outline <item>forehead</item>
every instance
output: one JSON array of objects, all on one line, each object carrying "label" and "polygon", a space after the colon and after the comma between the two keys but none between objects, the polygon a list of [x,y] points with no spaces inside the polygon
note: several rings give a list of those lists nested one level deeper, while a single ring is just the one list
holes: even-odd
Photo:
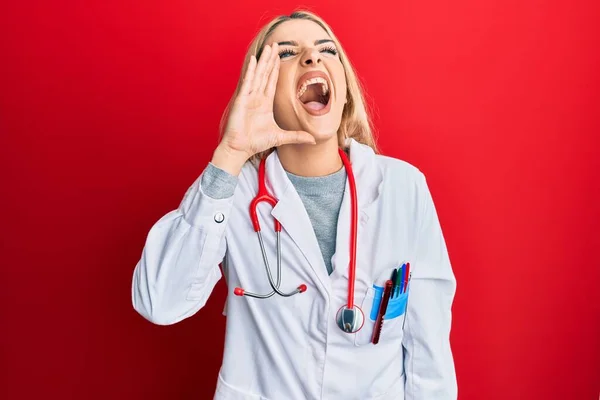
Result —
[{"label": "forehead", "polygon": [[279,25],[271,34],[265,43],[270,45],[275,42],[290,41],[297,41],[299,44],[308,43],[312,44],[314,41],[322,39],[332,39],[323,28],[315,22],[308,20],[289,20]]}]

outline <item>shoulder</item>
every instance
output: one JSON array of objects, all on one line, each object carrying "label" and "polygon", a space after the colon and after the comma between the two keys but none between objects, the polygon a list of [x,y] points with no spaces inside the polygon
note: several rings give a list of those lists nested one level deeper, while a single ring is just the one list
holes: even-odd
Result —
[{"label": "shoulder", "polygon": [[402,208],[409,211],[414,218],[414,226],[422,226],[424,222],[432,216],[431,212],[435,207],[433,203],[432,194],[426,176],[422,170],[416,166],[404,160],[388,156],[380,155],[376,155],[375,159],[381,170],[383,177],[383,181],[381,186],[382,200],[388,204],[392,204],[394,208]]},{"label": "shoulder", "polygon": [[399,158],[377,154],[374,159],[382,173],[382,181],[381,190],[384,199],[396,205],[402,204],[412,210],[417,215],[422,215],[427,205],[432,202],[431,194],[425,173],[419,167]]},{"label": "shoulder", "polygon": [[382,172],[385,181],[389,183],[395,183],[404,185],[420,185],[425,179],[424,173],[416,166],[404,160],[386,155],[377,154],[374,158],[377,165]]}]

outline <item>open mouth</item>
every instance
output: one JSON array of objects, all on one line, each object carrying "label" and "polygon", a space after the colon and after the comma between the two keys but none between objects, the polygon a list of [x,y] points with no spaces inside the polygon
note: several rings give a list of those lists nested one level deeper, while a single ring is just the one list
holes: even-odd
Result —
[{"label": "open mouth", "polygon": [[303,83],[298,87],[297,98],[309,114],[317,116],[327,114],[330,109],[331,94],[329,81],[324,73],[315,71],[304,75],[300,80]]}]

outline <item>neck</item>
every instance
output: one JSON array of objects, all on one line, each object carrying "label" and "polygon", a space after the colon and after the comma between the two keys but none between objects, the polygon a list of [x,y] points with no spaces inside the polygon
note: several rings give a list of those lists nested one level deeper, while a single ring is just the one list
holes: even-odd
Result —
[{"label": "neck", "polygon": [[332,174],[338,171],[344,166],[338,152],[338,141],[336,136],[331,139],[325,142],[320,142],[315,145],[305,144],[297,144],[283,145],[277,148],[278,156],[284,169],[289,172],[295,175],[307,177],[318,177]]}]

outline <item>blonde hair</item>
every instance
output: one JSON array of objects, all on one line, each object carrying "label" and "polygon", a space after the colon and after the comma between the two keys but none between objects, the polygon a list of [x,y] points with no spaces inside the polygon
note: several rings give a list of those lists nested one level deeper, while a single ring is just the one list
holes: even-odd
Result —
[{"label": "blonde hair", "polygon": [[[345,147],[345,138],[351,138],[370,147],[377,153],[379,153],[373,131],[371,119],[366,107],[362,87],[354,70],[342,46],[330,27],[324,20],[312,12],[304,10],[297,10],[288,16],[284,15],[275,18],[262,27],[251,43],[247,51],[238,83],[233,95],[224,111],[219,125],[220,137],[223,136],[230,110],[239,92],[252,55],[259,59],[265,43],[269,36],[278,26],[287,21],[300,19],[312,21],[322,27],[334,42],[338,50],[338,54],[345,71],[347,87],[347,100],[342,115],[340,126],[337,133],[339,146]],[[274,149],[271,149],[254,155],[249,161],[255,162],[269,154]]]}]

